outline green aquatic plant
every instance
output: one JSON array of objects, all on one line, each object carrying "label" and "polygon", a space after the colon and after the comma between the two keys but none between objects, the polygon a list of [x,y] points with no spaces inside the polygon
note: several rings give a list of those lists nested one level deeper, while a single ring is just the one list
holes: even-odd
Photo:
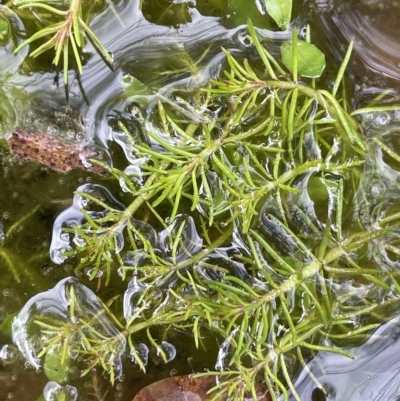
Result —
[{"label": "green aquatic plant", "polygon": [[88,21],[92,16],[93,12],[92,7],[83,9],[82,0],[72,0],[67,2],[61,1],[50,2],[45,0],[15,0],[13,4],[20,12],[26,10],[34,10],[36,16],[41,16],[42,20],[47,22],[47,26],[42,28],[38,26],[37,31],[24,41],[15,49],[15,53],[19,52],[22,48],[40,39],[50,37],[46,42],[42,44],[30,53],[30,57],[36,57],[51,49],[54,49],[55,55],[53,60],[53,64],[58,65],[62,55],[63,61],[63,72],[64,82],[68,83],[69,55],[72,50],[78,71],[82,74],[82,49],[85,45],[85,38],[90,41],[108,65],[112,66],[113,60],[110,54],[88,25]]},{"label": "green aquatic plant", "polygon": [[[242,400],[249,394],[255,399],[260,384],[274,401],[281,397],[299,399],[292,381],[293,374],[318,350],[351,355],[340,346],[347,341],[359,343],[399,305],[400,275],[388,266],[381,249],[393,255],[400,254],[397,241],[400,219],[400,210],[378,197],[374,205],[368,197],[365,177],[372,172],[377,148],[396,162],[398,157],[386,143],[386,136],[372,140],[362,136],[356,115],[382,110],[372,106],[352,112],[344,73],[352,51],[350,47],[330,91],[315,80],[323,71],[325,60],[308,41],[300,42],[294,29],[292,39],[282,45],[286,65],[282,65],[260,42],[253,26],[249,22],[249,38],[254,45],[246,58],[240,58],[225,50],[226,68],[222,76],[210,81],[210,86],[190,92],[174,94],[169,98],[156,93],[145,110],[136,104],[130,105],[130,117],[115,116],[110,121],[116,136],[129,149],[131,164],[124,170],[110,167],[98,161],[133,199],[126,208],[118,208],[98,193],[83,189],[75,195],[82,200],[82,221],[62,228],[72,244],[64,255],[80,260],[77,270],[89,268],[89,276],[107,284],[130,279],[124,298],[124,317],[114,307],[118,295],[103,303],[100,314],[116,324],[119,334],[109,337],[95,329],[83,314],[76,319],[74,312],[78,307],[72,283],[68,290],[70,308],[67,322],[35,316],[34,324],[48,336],[40,358],[57,344],[65,351],[73,341],[82,360],[89,362],[82,375],[100,365],[114,381],[115,354],[120,351],[121,339],[126,339],[130,355],[142,370],[146,370],[146,361],[138,346],[145,340],[167,361],[166,341],[175,328],[192,333],[196,347],[206,347],[204,338],[213,333],[221,343],[214,372],[202,373],[218,376],[214,401],[224,394],[233,400]],[[77,340],[77,331],[85,336]]]}]

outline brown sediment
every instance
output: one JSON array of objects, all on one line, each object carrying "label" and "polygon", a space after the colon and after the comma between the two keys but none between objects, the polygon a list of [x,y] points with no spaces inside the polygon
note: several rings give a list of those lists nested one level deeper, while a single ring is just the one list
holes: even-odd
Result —
[{"label": "brown sediment", "polygon": [[100,166],[90,163],[89,159],[96,157],[96,153],[92,150],[75,143],[67,143],[60,140],[41,131],[36,130],[15,128],[11,137],[8,142],[12,154],[18,157],[23,161],[43,164],[51,169],[65,174],[73,169],[80,169],[96,173],[100,175],[106,175],[107,171]]}]

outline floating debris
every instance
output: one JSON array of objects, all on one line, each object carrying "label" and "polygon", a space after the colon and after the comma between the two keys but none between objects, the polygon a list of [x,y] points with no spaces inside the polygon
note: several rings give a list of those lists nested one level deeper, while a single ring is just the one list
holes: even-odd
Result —
[{"label": "floating debris", "polygon": [[65,174],[74,169],[80,169],[89,171],[101,175],[107,175],[107,171],[102,167],[91,163],[90,159],[94,158],[98,159],[101,154],[101,150],[95,146],[82,146],[81,144],[64,142],[41,131],[29,129],[24,129],[16,128],[8,142],[12,154],[27,162],[41,163],[51,169]]}]

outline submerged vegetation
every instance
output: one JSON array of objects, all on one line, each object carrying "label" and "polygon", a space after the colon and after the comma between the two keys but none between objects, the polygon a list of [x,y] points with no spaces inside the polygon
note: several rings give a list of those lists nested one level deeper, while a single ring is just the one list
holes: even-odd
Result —
[{"label": "submerged vegetation", "polygon": [[[361,344],[382,321],[391,317],[399,305],[400,277],[395,269],[400,225],[400,211],[393,194],[398,184],[381,169],[400,162],[387,133],[365,136],[358,117],[398,108],[392,105],[374,106],[383,96],[358,110],[352,110],[344,73],[352,53],[352,44],[330,88],[320,77],[326,63],[323,55],[311,42],[309,29],[303,42],[294,28],[292,38],[281,46],[282,63],[264,47],[249,20],[249,58],[241,58],[224,49],[226,60],[223,72],[206,86],[192,91],[176,91],[169,97],[153,92],[131,100],[128,113],[115,113],[110,119],[115,142],[124,145],[129,164],[124,170],[93,160],[108,171],[112,180],[117,180],[123,191],[131,194],[131,203],[125,207],[101,184],[85,184],[78,189],[68,213],[61,214],[55,224],[51,248],[52,260],[59,264],[70,258],[101,286],[123,280],[127,291],[102,300],[75,278],[64,278],[55,288],[30,299],[13,323],[13,337],[31,366],[43,366],[49,379],[62,383],[68,380],[70,365],[79,366],[82,377],[98,367],[104,370],[112,383],[122,374],[122,356],[125,352],[145,372],[149,348],[155,349],[165,362],[173,358],[177,345],[170,339],[176,329],[192,335],[195,347],[207,347],[207,338],[214,335],[221,344],[214,371],[201,374],[217,376],[214,400],[224,395],[233,400],[258,399],[260,387],[274,399],[300,399],[293,384],[293,375],[319,350],[351,356],[342,346],[348,344]],[[81,2],[71,1],[69,11],[57,13],[70,19],[69,26],[57,24],[39,31],[22,45],[45,35],[56,35],[33,53],[37,55],[53,45],[60,28],[66,29],[62,44],[56,44],[56,63],[71,41],[78,68],[80,64],[76,46],[83,42],[78,23],[89,37],[94,39],[73,5]],[[278,25],[287,28],[288,9],[284,15],[273,15]],[[29,5],[56,11],[45,1]],[[46,306],[59,299],[57,311],[47,312]],[[40,339],[40,347],[26,340],[34,334]],[[133,80],[133,85],[146,92],[146,86]],[[123,313],[116,304],[123,303]]]}]

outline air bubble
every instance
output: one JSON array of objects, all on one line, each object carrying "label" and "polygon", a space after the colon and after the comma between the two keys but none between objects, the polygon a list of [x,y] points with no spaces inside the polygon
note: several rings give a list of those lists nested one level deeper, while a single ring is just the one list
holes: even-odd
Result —
[{"label": "air bubble", "polygon": [[53,124],[48,124],[47,127],[47,133],[52,136],[58,136],[59,132],[60,134],[60,129],[57,125]]},{"label": "air bubble", "polygon": [[9,219],[10,217],[10,213],[8,212],[4,212],[3,215],[4,220],[5,219]]},{"label": "air bubble", "polygon": [[93,278],[99,278],[103,276],[103,271],[101,269],[93,268],[86,268],[85,271],[85,273],[88,277]]},{"label": "air bubble", "polygon": [[43,395],[46,401],[56,401],[60,400],[71,401],[76,401],[78,396],[78,392],[76,388],[70,385],[62,386],[55,382],[53,381],[47,383],[43,391]]},{"label": "air bubble", "polygon": [[134,349],[135,351],[130,353],[131,361],[137,365],[138,365],[137,361],[136,360],[137,356],[138,356],[145,367],[148,363],[149,349],[146,344],[142,343],[140,343],[134,345]]},{"label": "air bubble", "polygon": [[8,365],[14,363],[18,358],[18,351],[16,347],[12,345],[4,345],[0,350],[0,359],[3,364]]},{"label": "air bubble", "polygon": [[160,355],[162,351],[163,352],[165,356],[165,361],[163,362],[167,363],[171,361],[175,358],[176,354],[176,349],[171,343],[164,341],[163,340],[159,346],[158,346],[157,350],[157,354]]},{"label": "air bubble", "polygon": [[172,369],[170,372],[170,376],[176,376],[178,373],[179,372],[175,369]]},{"label": "air bubble", "polygon": [[383,196],[385,193],[387,188],[385,184],[386,183],[384,183],[380,181],[376,181],[372,184],[371,191],[371,195],[375,198],[376,198]]},{"label": "air bubble", "polygon": [[375,115],[373,121],[373,125],[378,128],[386,127],[390,122],[391,120],[391,118],[389,114],[385,112],[380,112]]},{"label": "air bubble", "polygon": [[60,185],[66,184],[65,183],[65,179],[64,178],[60,178],[58,181]]}]

